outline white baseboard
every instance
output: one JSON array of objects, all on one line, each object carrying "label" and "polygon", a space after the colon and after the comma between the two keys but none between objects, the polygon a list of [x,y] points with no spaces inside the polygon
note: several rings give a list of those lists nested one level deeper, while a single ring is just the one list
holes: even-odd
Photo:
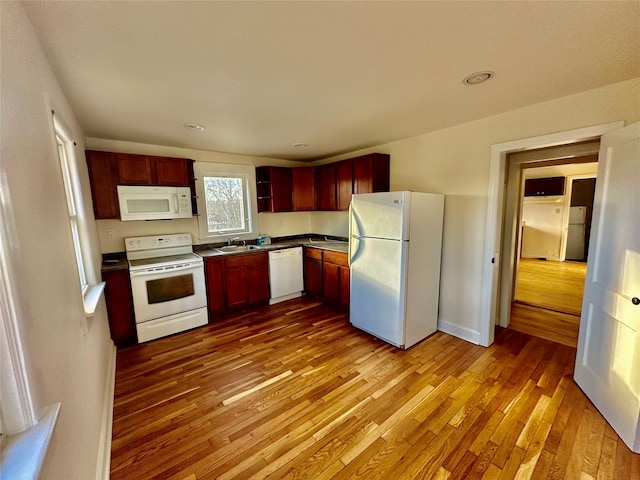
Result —
[{"label": "white baseboard", "polygon": [[112,348],[111,357],[105,383],[105,396],[103,400],[102,423],[97,459],[96,480],[109,480],[110,476],[111,443],[115,386],[116,360],[117,349],[114,345]]},{"label": "white baseboard", "polygon": [[438,319],[438,330],[477,345],[480,345],[480,333],[467,328],[456,325],[441,319]]}]

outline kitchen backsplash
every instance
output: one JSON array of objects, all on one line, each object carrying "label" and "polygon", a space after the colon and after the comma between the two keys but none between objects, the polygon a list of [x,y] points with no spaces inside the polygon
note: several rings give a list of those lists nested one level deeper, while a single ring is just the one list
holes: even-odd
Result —
[{"label": "kitchen backsplash", "polygon": [[[337,212],[302,212],[280,213],[262,213],[258,215],[259,230],[251,238],[257,237],[259,232],[275,237],[298,235],[309,233],[342,237],[348,237],[348,212],[344,211]],[[124,238],[138,236],[156,235],[178,233],[192,233],[194,244],[211,243],[211,240],[201,241],[198,237],[198,224],[196,218],[180,220],[140,221],[124,222],[117,220],[96,220],[102,253],[112,253],[124,251]]]}]

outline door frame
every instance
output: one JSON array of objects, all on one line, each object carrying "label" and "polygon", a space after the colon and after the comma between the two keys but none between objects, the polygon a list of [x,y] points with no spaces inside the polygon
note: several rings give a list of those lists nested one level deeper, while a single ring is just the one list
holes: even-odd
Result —
[{"label": "door frame", "polygon": [[509,269],[510,278],[504,278],[505,272],[500,276],[500,260],[502,256],[501,247],[503,232],[505,201],[505,192],[507,161],[508,154],[523,151],[569,144],[598,139],[604,134],[618,129],[624,126],[624,121],[618,121],[594,126],[528,138],[492,145],[491,149],[490,172],[488,195],[484,256],[485,261],[482,278],[482,299],[480,317],[480,345],[487,346],[493,344],[495,325],[500,313],[498,308],[500,292],[499,283],[512,282],[514,273],[513,268]]}]

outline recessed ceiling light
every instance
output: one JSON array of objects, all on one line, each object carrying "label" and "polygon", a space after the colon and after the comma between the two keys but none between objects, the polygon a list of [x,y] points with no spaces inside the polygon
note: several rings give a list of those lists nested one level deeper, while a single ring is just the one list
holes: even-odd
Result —
[{"label": "recessed ceiling light", "polygon": [[307,145],[306,143],[298,142],[293,144],[293,147],[298,148],[302,148],[307,147]]},{"label": "recessed ceiling light", "polygon": [[495,76],[494,72],[490,71],[482,71],[480,72],[476,72],[469,75],[462,80],[465,85],[475,85],[487,81]]},{"label": "recessed ceiling light", "polygon": [[196,123],[185,123],[184,122],[183,127],[190,130],[202,131],[206,129],[205,128],[203,125]]}]

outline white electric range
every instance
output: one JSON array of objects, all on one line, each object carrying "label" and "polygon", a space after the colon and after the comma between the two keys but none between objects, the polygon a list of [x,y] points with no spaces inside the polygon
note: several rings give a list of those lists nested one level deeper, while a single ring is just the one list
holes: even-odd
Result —
[{"label": "white electric range", "polygon": [[207,324],[208,322],[206,289],[203,258],[193,253],[191,235],[187,233],[125,238],[125,246],[129,267],[138,341],[142,343],[148,341]]}]

